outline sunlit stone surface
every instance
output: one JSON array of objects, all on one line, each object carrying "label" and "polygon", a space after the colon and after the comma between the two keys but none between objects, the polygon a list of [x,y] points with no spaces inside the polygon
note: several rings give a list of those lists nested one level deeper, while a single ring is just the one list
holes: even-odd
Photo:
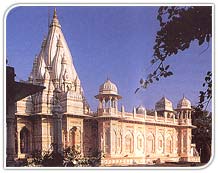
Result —
[{"label": "sunlit stone surface", "polygon": [[[187,98],[183,97],[178,104],[177,109],[173,109],[171,101],[164,97],[159,100],[155,105],[155,111],[147,111],[145,107],[141,105],[130,112],[125,112],[125,108],[123,105],[119,111],[118,106],[118,101],[122,98],[118,92],[118,88],[112,81],[108,79],[100,86],[98,95],[94,97],[100,101],[96,112],[90,111],[90,108],[84,96],[80,80],[73,64],[73,60],[66,41],[62,32],[60,24],[55,10],[48,34],[42,42],[40,53],[35,58],[30,76],[28,82],[46,87],[43,92],[35,94],[17,102],[16,113],[16,136],[15,141],[16,157],[21,158],[29,157],[34,150],[40,150],[45,151],[50,149],[53,142],[62,140],[62,148],[75,145],[84,155],[91,155],[95,150],[102,151],[105,155],[101,162],[103,166],[140,164],[171,161],[176,162],[182,161],[199,162],[199,157],[194,144],[191,143],[191,129],[195,127],[191,123],[191,103]],[[58,98],[55,97],[54,89],[59,89]],[[59,107],[57,107],[55,99],[59,99],[58,100]],[[53,129],[54,127],[63,129]]]}]

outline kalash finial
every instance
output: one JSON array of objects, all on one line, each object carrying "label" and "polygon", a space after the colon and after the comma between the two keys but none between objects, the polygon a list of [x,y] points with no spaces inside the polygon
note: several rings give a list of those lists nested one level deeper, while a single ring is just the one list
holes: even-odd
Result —
[{"label": "kalash finial", "polygon": [[57,18],[57,12],[55,7],[54,10],[53,18]]}]

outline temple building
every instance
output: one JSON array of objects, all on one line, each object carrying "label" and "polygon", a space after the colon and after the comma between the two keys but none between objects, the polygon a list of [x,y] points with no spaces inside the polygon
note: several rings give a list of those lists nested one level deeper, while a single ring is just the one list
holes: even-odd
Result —
[{"label": "temple building", "polygon": [[155,105],[154,111],[149,111],[143,106],[134,107],[132,112],[126,112],[124,106],[118,109],[118,103],[122,96],[120,96],[116,85],[111,80],[107,79],[93,94],[99,103],[96,111],[91,110],[89,105],[86,100],[80,79],[73,64],[72,56],[65,39],[55,9],[48,33],[42,42],[40,52],[35,58],[30,76],[28,82],[36,85],[45,86],[44,90],[18,101],[16,107],[15,158],[22,158],[31,157],[31,153],[36,150],[45,151],[50,149],[52,143],[57,143],[60,151],[69,146],[75,146],[85,156],[89,156],[96,151],[102,151],[105,156],[101,161],[101,166],[144,164],[156,161],[165,162],[177,162],[181,161],[190,162],[199,162],[200,158],[195,148],[195,144],[192,144],[192,129],[196,127],[192,126],[191,115],[192,110],[190,101],[185,96],[178,102],[176,110],[172,107],[172,102],[165,97],[161,98]]}]

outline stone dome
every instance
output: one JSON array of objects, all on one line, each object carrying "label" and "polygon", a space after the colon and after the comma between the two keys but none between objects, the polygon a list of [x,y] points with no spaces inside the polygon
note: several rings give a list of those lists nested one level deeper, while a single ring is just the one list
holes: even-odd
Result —
[{"label": "stone dome", "polygon": [[173,109],[172,102],[165,97],[162,97],[155,105],[155,110],[158,111],[173,111]]},{"label": "stone dome", "polygon": [[118,95],[118,91],[117,86],[108,79],[107,78],[106,82],[105,82],[100,86],[99,90],[99,94],[109,94]]},{"label": "stone dome", "polygon": [[183,97],[178,103],[177,105],[177,109],[191,109],[191,103],[187,98]]},{"label": "stone dome", "polygon": [[141,104],[140,106],[136,108],[136,113],[139,114],[145,114],[146,111],[145,106],[144,108]]}]

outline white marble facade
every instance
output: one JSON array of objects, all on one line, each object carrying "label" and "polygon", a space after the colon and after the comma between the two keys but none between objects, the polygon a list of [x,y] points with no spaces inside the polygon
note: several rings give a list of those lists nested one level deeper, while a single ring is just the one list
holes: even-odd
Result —
[{"label": "white marble facade", "polygon": [[[195,127],[191,123],[191,103],[185,96],[178,102],[177,109],[173,109],[171,101],[164,97],[156,103],[154,112],[147,111],[142,105],[133,109],[133,113],[126,112],[124,105],[118,110],[118,101],[123,98],[118,94],[117,86],[108,79],[100,86],[98,95],[94,97],[99,100],[99,105],[96,112],[90,111],[90,108],[84,96],[80,80],[73,64],[73,59],[64,36],[55,10],[49,29],[48,35],[44,39],[42,43],[40,52],[34,59],[32,71],[27,82],[47,87],[43,91],[17,102],[16,115],[17,119],[16,130],[16,153],[18,158],[31,157],[31,153],[35,150],[48,150],[51,144],[56,139],[54,133],[60,133],[63,148],[75,145],[85,155],[91,155],[93,151],[98,150],[103,152],[106,156],[101,160],[102,165],[120,165],[143,164],[158,160],[163,162],[168,161],[199,161],[199,155],[193,155],[195,149],[195,145],[191,143],[191,129]],[[62,111],[59,124],[55,124],[54,118],[55,100],[54,89],[59,89],[58,97]],[[60,128],[56,132],[54,128]]]}]

